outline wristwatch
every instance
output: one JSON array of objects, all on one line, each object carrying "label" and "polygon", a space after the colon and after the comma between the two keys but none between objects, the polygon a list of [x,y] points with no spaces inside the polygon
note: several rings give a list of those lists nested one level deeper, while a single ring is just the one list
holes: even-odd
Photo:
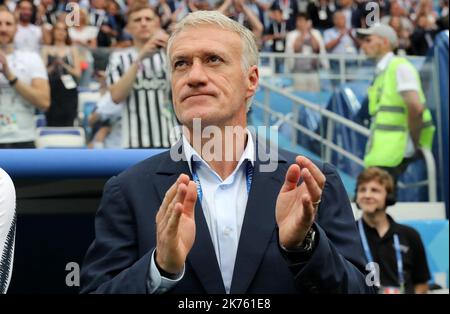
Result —
[{"label": "wristwatch", "polygon": [[18,81],[18,77],[16,76],[14,79],[10,80],[8,80],[10,86],[14,86],[17,82]]},{"label": "wristwatch", "polygon": [[315,235],[315,230],[311,227],[307,233],[302,244],[297,249],[305,252],[309,252],[313,250],[315,242],[314,243]]},{"label": "wristwatch", "polygon": [[312,226],[308,231],[301,245],[291,249],[288,249],[281,245],[282,249],[289,253],[308,253],[312,251],[314,247],[315,241],[315,231]]}]

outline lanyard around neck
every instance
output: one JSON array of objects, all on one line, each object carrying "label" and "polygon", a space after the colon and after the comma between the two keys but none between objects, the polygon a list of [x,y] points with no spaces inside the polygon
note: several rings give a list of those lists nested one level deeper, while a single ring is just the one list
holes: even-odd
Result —
[{"label": "lanyard around neck", "polygon": [[[399,239],[398,234],[394,233],[393,237],[394,241],[394,244],[396,259],[398,274],[398,279],[401,289],[405,288],[404,287],[405,281],[403,271],[403,262],[401,254],[400,243]],[[358,227],[363,246],[364,251],[367,259],[369,263],[373,263],[374,261],[373,257],[371,253],[367,238],[364,230],[362,218],[358,222]]]},{"label": "lanyard around neck", "polygon": [[[203,194],[201,185],[200,180],[198,176],[196,171],[195,162],[192,162],[192,175],[193,179],[196,184],[197,188],[198,200],[199,198],[200,203],[202,202]],[[247,160],[246,167],[246,181],[247,193],[251,192],[250,191],[251,185],[253,178],[254,168],[249,160],[248,162]]]}]

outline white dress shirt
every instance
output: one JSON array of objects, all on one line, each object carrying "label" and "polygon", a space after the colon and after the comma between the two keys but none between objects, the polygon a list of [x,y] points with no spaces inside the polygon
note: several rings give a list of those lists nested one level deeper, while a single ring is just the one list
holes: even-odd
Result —
[{"label": "white dress shirt", "polygon": [[[203,211],[208,227],[214,247],[217,260],[222,276],[226,292],[230,291],[239,239],[248,198],[247,185],[247,162],[250,162],[254,168],[255,154],[254,142],[251,133],[247,131],[247,144],[237,166],[232,173],[224,180],[208,165],[194,149],[185,137],[182,138],[184,151],[191,173],[193,170],[193,165],[201,185],[202,196],[201,203]],[[172,280],[161,276],[156,266],[153,255],[151,261],[148,284],[147,284],[149,293],[163,293],[175,285],[184,276],[184,270],[176,279]]]}]

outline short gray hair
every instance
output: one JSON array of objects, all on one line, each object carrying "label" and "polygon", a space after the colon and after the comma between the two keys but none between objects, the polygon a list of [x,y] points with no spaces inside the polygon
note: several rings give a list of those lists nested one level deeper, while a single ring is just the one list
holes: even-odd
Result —
[{"label": "short gray hair", "polygon": [[[254,34],[247,28],[221,13],[217,11],[205,11],[199,10],[189,14],[176,24],[167,44],[167,56],[169,71],[170,73],[171,67],[169,53],[174,40],[178,34],[188,27],[194,27],[204,25],[214,25],[226,30],[236,33],[241,38],[242,46],[242,68],[245,73],[252,65],[258,65],[259,59],[259,53]],[[250,108],[253,97],[248,100],[247,107]]]}]

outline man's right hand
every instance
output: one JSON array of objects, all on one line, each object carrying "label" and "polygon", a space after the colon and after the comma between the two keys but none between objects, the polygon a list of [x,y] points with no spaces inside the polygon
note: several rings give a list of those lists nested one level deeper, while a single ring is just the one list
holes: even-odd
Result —
[{"label": "man's right hand", "polygon": [[139,60],[141,61],[152,54],[153,53],[158,49],[166,47],[169,36],[165,31],[161,30],[159,30],[150,38],[142,48],[139,53]]},{"label": "man's right hand", "polygon": [[182,271],[186,258],[194,243],[196,230],[194,210],[197,197],[197,190],[195,182],[191,181],[186,174],[181,174],[175,182],[166,193],[163,201],[156,216],[157,233],[156,256],[156,264],[163,270],[171,274],[177,274]]}]

